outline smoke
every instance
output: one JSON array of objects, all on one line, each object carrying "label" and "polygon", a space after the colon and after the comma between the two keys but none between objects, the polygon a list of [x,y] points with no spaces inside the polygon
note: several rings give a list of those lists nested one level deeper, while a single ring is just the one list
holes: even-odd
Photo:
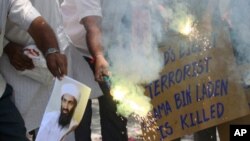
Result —
[{"label": "smoke", "polygon": [[[250,17],[249,13],[250,5],[250,1],[242,0],[187,0],[177,0],[169,2],[170,1],[162,1],[165,2],[165,5],[160,7],[161,14],[167,24],[168,29],[173,30],[177,32],[183,27],[183,22],[187,21],[187,18],[190,18],[193,23],[198,26],[199,37],[205,37],[209,40],[213,42],[211,39],[217,40],[218,35],[224,30],[230,28],[227,36],[232,39],[231,40],[232,45],[238,65],[242,65],[240,69],[242,72],[242,76],[245,84],[250,86],[250,54]],[[240,70],[237,68],[232,68],[233,66],[229,70]],[[221,61],[228,62],[226,61],[230,61],[226,59]],[[210,37],[206,36],[211,33]]]},{"label": "smoke", "polygon": [[117,106],[119,113],[126,117],[134,113],[141,116],[145,116],[151,109],[150,99],[144,95],[144,89],[143,84],[146,84],[158,78],[159,74],[163,67],[163,57],[158,48],[158,43],[161,41],[162,29],[160,17],[155,8],[156,1],[138,0],[125,0],[121,1],[113,0],[104,0],[103,5],[104,9],[103,14],[103,30],[104,36],[103,41],[107,57],[110,61],[110,70],[112,74],[111,79],[111,92],[115,100],[119,102]]},{"label": "smoke", "polygon": [[158,9],[167,26],[166,27],[176,32],[180,32],[180,31],[185,25],[188,20],[192,23],[194,21],[194,17],[192,15],[190,11],[189,4],[188,5],[187,1],[184,1],[176,0],[178,1],[166,2],[158,5]]},{"label": "smoke", "polygon": [[144,87],[138,84],[139,83],[134,83],[130,80],[123,77],[118,77],[112,77],[112,86],[111,93],[115,95],[113,95],[114,100],[116,100],[120,103],[117,105],[118,113],[119,113],[124,116],[127,117],[134,113],[134,114],[138,115],[142,117],[145,117],[152,107],[150,103],[150,98],[144,95]]},{"label": "smoke", "polygon": [[246,63],[250,63],[250,55],[249,57],[250,49],[250,39],[249,41],[250,35],[250,15],[249,17],[250,2],[248,1],[243,0],[239,0],[237,1],[231,1],[231,3],[229,5],[229,11],[228,9],[229,15],[229,19],[231,26],[232,39],[235,50],[236,50],[237,60],[239,64]]},{"label": "smoke", "polygon": [[[204,44],[211,39],[216,39],[217,34],[223,25],[222,18],[226,10],[229,11],[229,25],[231,24],[232,31],[230,35],[232,39],[234,48],[236,52],[238,62],[250,62],[250,56],[248,52],[250,51],[249,42],[250,33],[249,29],[250,16],[247,15],[250,8],[250,2],[244,0],[236,1],[232,1],[227,8],[222,7],[225,5],[224,0],[219,1],[213,0],[176,0],[172,1],[168,0],[103,0],[103,42],[106,53],[110,63],[110,69],[112,73],[111,80],[112,84],[111,88],[114,99],[118,101],[118,113],[127,116],[131,115],[133,113],[140,115],[145,115],[152,107],[150,103],[150,99],[144,95],[144,89],[143,84],[146,84],[158,78],[159,74],[163,67],[163,59],[162,55],[159,51],[158,44],[168,39],[166,32],[170,30],[183,34],[188,34],[190,31],[190,27],[197,25],[199,29],[206,29],[203,31],[198,33],[198,38],[204,38]],[[214,33],[207,37],[206,33]],[[145,107],[143,110],[137,107]]]},{"label": "smoke", "polygon": [[230,35],[232,43],[232,44],[236,58],[236,60],[239,66],[241,73],[242,73],[243,83],[244,84],[249,86],[250,84],[250,64],[249,66],[250,60],[250,55],[249,57],[250,51],[250,39],[249,41],[250,35],[250,17],[249,13],[250,5],[250,1],[242,0],[236,0],[238,1],[230,0],[221,0],[220,3],[220,10],[223,20],[225,20],[230,28]]}]

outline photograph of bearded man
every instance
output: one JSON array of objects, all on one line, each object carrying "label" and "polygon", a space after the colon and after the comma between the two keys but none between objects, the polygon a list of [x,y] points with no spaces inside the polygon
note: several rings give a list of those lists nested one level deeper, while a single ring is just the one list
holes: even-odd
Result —
[{"label": "photograph of bearded man", "polygon": [[78,88],[73,84],[67,83],[68,84],[63,84],[61,88],[61,102],[60,111],[53,111],[45,113],[43,119],[36,141],[62,141],[67,134],[71,131],[70,127],[72,127],[72,125],[76,125],[79,123],[72,118],[80,98],[80,92]]}]

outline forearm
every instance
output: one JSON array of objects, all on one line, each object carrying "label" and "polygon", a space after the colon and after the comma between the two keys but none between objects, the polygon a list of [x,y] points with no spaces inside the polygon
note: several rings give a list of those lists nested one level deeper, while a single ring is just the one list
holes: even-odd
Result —
[{"label": "forearm", "polygon": [[101,22],[101,18],[96,16],[90,16],[85,18],[81,21],[81,22],[84,26],[86,30],[86,40],[88,48],[91,54],[94,58],[100,55],[103,55],[103,50],[101,42],[101,35],[102,35],[100,23]]},{"label": "forearm", "polygon": [[41,51],[43,54],[44,56],[46,52],[49,48],[57,48],[59,51],[57,39],[55,34],[52,29],[42,17],[38,17],[32,22],[28,30],[28,31],[34,40],[37,46]]},{"label": "forearm", "polygon": [[94,57],[95,61],[95,80],[99,81],[103,81],[103,76],[108,76],[109,74],[108,67],[109,65],[103,55],[103,50],[101,42],[101,30],[100,25],[101,21],[101,17],[95,16],[88,16],[90,17],[85,17],[81,22],[84,26],[86,30],[86,39],[88,48],[92,56]]},{"label": "forearm", "polygon": [[56,77],[60,79],[62,79],[63,76],[67,74],[67,60],[66,56],[60,53],[59,54],[59,49],[57,39],[55,34],[51,28],[42,17],[38,17],[32,22],[28,30],[28,31],[34,40],[38,48],[40,49],[44,56],[46,60],[47,66],[51,73]]}]

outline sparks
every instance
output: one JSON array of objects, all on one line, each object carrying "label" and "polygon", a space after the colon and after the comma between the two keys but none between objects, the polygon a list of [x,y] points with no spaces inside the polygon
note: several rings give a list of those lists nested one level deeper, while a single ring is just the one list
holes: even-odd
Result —
[{"label": "sparks", "polygon": [[145,117],[148,113],[149,111],[146,109],[141,105],[140,104],[142,103],[135,103],[135,101],[129,100],[127,102],[130,106],[131,110],[132,108],[134,112],[140,116]]},{"label": "sparks", "polygon": [[152,108],[152,106],[150,102],[150,98],[144,95],[144,87],[140,85],[136,84],[131,81],[130,81],[125,78],[111,77],[111,94],[114,100],[118,102],[117,105],[117,113],[125,117],[129,117],[131,114],[135,114],[142,117],[146,116],[148,113]]}]

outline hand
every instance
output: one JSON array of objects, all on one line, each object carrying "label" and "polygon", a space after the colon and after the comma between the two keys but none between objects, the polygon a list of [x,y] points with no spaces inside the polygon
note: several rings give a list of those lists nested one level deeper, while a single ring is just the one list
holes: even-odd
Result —
[{"label": "hand", "polygon": [[110,74],[110,72],[108,70],[109,65],[107,61],[106,60],[103,55],[97,55],[95,59],[95,80],[101,82],[104,80],[103,77],[104,76],[109,76]]},{"label": "hand", "polygon": [[8,57],[11,64],[16,70],[23,71],[26,69],[29,69],[30,70],[34,68],[34,63],[33,65],[32,59],[31,59],[23,53],[23,46],[20,45],[12,42],[10,42],[4,49],[4,50]]},{"label": "hand", "polygon": [[49,69],[53,76],[57,77],[60,81],[64,75],[67,75],[67,59],[65,55],[60,53],[52,53],[48,55],[47,55],[45,59],[46,59],[48,69]]}]

